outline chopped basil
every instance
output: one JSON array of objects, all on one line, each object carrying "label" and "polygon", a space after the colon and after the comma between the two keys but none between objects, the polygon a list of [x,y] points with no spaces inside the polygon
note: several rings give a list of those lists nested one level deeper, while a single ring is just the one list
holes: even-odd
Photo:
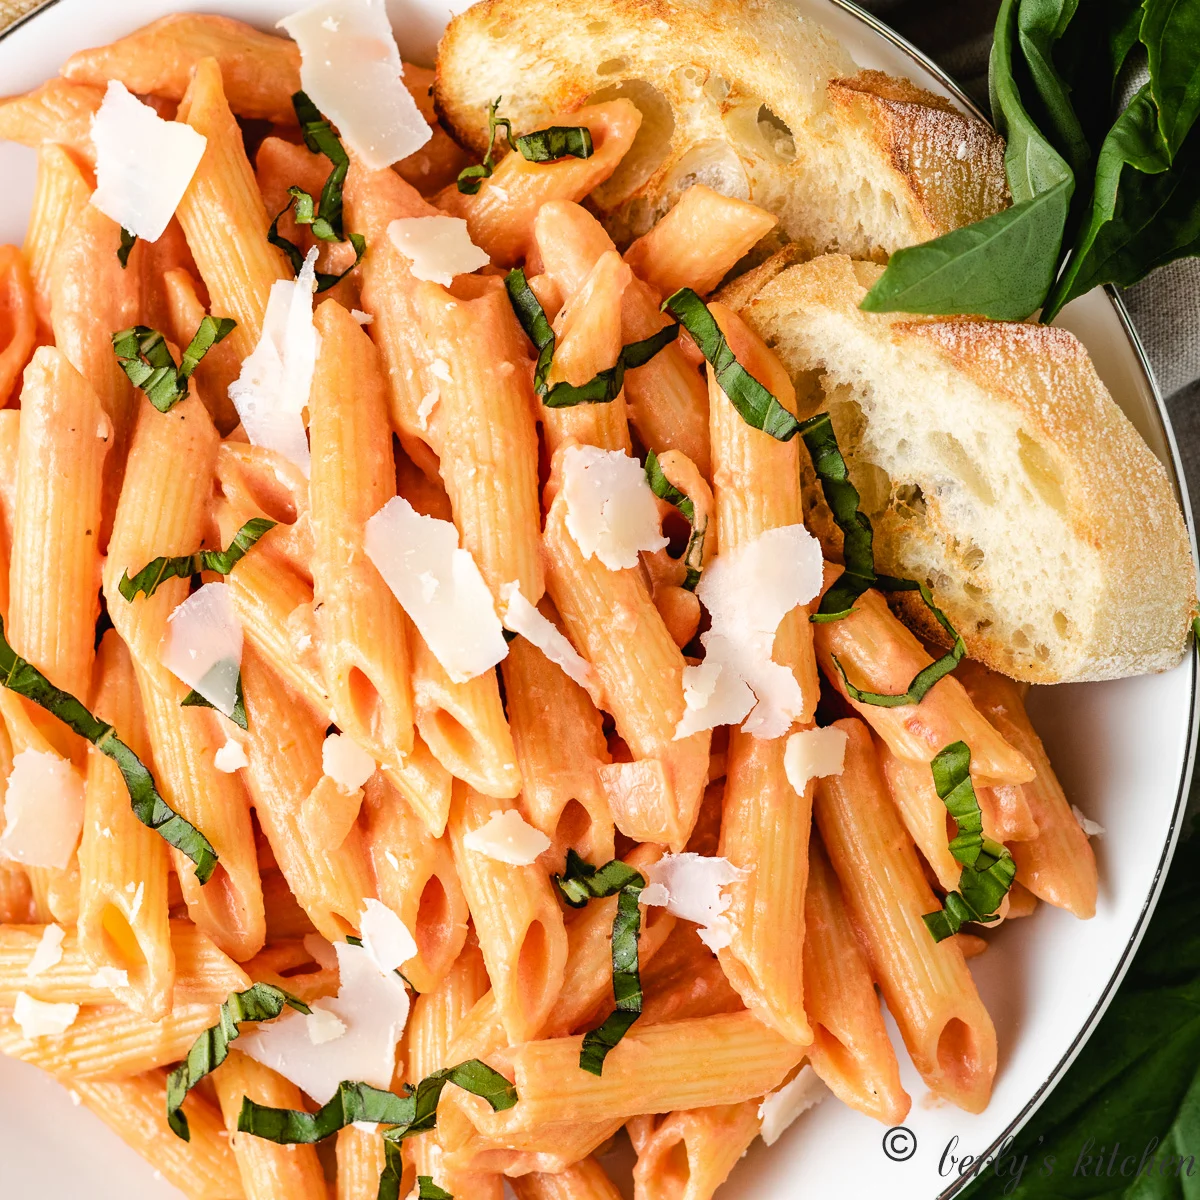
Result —
[{"label": "chopped basil", "polygon": [[591,157],[594,149],[590,130],[585,127],[555,126],[514,137],[510,120],[497,116],[502,97],[498,97],[488,107],[489,134],[487,151],[482,163],[465,168],[457,178],[457,187],[461,194],[477,195],[483,180],[494,173],[494,158],[497,130],[503,126],[508,142],[529,162],[544,163],[568,157],[584,159]]},{"label": "chopped basil", "polygon": [[95,718],[77,698],[51,684],[37,669],[15,653],[4,636],[3,622],[0,618],[0,684],[46,710],[116,763],[130,796],[132,810],[137,819],[194,862],[196,878],[203,884],[210,878],[218,860],[217,852],[202,833],[172,809],[159,794],[151,773],[132,750],[118,738],[112,726]]},{"label": "chopped basil", "polygon": [[275,527],[276,522],[264,517],[250,519],[235,534],[228,548],[224,550],[200,550],[190,555],[162,556],[154,559],[131,578],[126,570],[119,583],[119,592],[126,601],[132,601],[139,592],[151,597],[160,584],[171,578],[189,578],[206,571],[227,575],[266,532]]},{"label": "chopped basil", "polygon": [[645,365],[661,350],[677,338],[679,325],[669,325],[650,337],[623,346],[613,367],[602,370],[583,385],[576,386],[562,381],[549,388],[547,380],[556,346],[556,337],[550,322],[528,282],[523,269],[515,268],[506,275],[506,289],[519,322],[538,352],[534,378],[535,390],[548,408],[572,407],[582,403],[608,403],[613,401],[622,389],[625,372]]},{"label": "chopped basil", "polygon": [[376,1200],[402,1200],[401,1193],[405,1166],[400,1146],[385,1140],[383,1144],[385,1155],[385,1166],[379,1181]]},{"label": "chopped basil", "polygon": [[[267,237],[269,242],[284,252],[294,272],[298,275],[304,263],[305,256],[297,246],[278,232],[278,222],[295,202],[298,212],[297,223],[304,223],[299,215],[301,197],[307,202],[306,209],[311,212],[312,196],[293,186],[288,192],[294,197],[274,218],[269,228]],[[356,255],[354,261],[341,272],[336,274],[315,270],[316,291],[318,295],[334,286],[359,264],[366,249],[365,240],[360,234],[350,233],[347,238],[355,249]]]},{"label": "chopped basil", "polygon": [[262,1021],[278,1017],[286,1005],[304,1014],[311,1011],[306,1004],[282,990],[269,984],[259,982],[242,992],[233,992],[221,1006],[218,1024],[206,1030],[193,1044],[185,1060],[170,1073],[167,1088],[167,1121],[173,1132],[185,1141],[190,1141],[190,1133],[186,1117],[181,1110],[188,1092],[225,1061],[229,1052],[229,1044],[239,1036],[242,1023]]},{"label": "chopped basil", "polygon": [[708,523],[706,518],[697,526],[695,508],[692,500],[670,482],[662,471],[657,455],[652,451],[648,451],[645,463],[645,474],[652,492],[657,496],[677,508],[691,526],[691,533],[683,555],[686,574],[683,586],[686,590],[694,591],[701,577],[704,541]]},{"label": "chopped basil", "polygon": [[998,920],[997,911],[1015,879],[1016,865],[1007,847],[983,836],[982,814],[970,776],[971,754],[966,743],[959,741],[943,749],[930,763],[937,793],[956,823],[956,836],[948,842],[951,854],[962,866],[958,891],[946,894],[943,910],[922,916],[935,942],[957,933],[966,922],[991,923]]},{"label": "chopped basil", "polygon": [[682,287],[666,299],[660,307],[675,317],[689,333],[712,368],[717,382],[737,411],[747,423],[781,441],[789,441],[800,429],[800,423],[775,397],[738,362],[711,312],[695,291]]},{"label": "chopped basil", "polygon": [[639,897],[646,881],[638,871],[619,860],[613,860],[599,868],[592,867],[573,850],[568,850],[564,875],[553,878],[566,903],[573,907],[583,907],[591,899],[617,895],[617,911],[612,925],[611,944],[612,974],[615,1011],[598,1027],[588,1032],[583,1039],[579,1062],[581,1069],[600,1077],[608,1052],[619,1043],[641,1014],[643,999],[640,981],[638,950],[640,931],[640,912]]},{"label": "chopped basil", "polygon": [[[241,675],[240,670],[236,681],[235,706],[228,718],[244,730],[248,730],[248,723],[245,709]],[[212,702],[193,689],[187,695],[180,703],[181,707],[196,707],[215,708]]]},{"label": "chopped basil", "polygon": [[120,232],[120,242],[117,255],[120,266],[123,270],[127,268],[128,260],[132,249],[137,240],[137,236],[122,226]]},{"label": "chopped basil", "polygon": [[395,1144],[435,1128],[439,1097],[448,1082],[485,1099],[494,1112],[512,1108],[518,1100],[516,1089],[506,1078],[476,1058],[436,1072],[421,1080],[415,1089],[406,1084],[401,1095],[353,1081],[342,1081],[334,1097],[314,1113],[264,1106],[244,1097],[237,1129],[279,1144],[317,1143],[357,1120],[394,1126],[383,1133],[384,1139]]},{"label": "chopped basil", "polygon": [[141,389],[155,408],[164,413],[168,412],[188,395],[188,381],[197,366],[209,349],[228,335],[237,325],[230,317],[217,318],[207,315],[202,319],[177,368],[162,333],[143,325],[138,325],[113,333],[111,340],[119,364],[133,385]]},{"label": "chopped basil", "polygon": [[453,1194],[449,1193],[434,1183],[432,1177],[423,1175],[417,1177],[418,1187],[418,1200],[454,1200]]}]

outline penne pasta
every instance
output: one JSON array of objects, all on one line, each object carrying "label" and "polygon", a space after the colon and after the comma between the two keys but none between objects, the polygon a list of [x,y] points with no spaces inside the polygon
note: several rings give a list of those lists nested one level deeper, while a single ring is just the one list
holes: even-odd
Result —
[{"label": "penne pasta", "polygon": [[[224,436],[239,424],[236,411],[228,397],[229,385],[236,380],[240,372],[240,364],[235,347],[226,339],[211,347],[197,366],[194,374],[200,394],[216,427]],[[190,271],[181,266],[164,271],[162,278],[163,300],[167,318],[163,325],[176,345],[186,347],[207,313],[197,293],[197,282]]]},{"label": "penne pasta", "polygon": [[516,1178],[511,1185],[518,1200],[620,1200],[622,1195],[596,1158],[588,1157],[557,1173],[533,1173]]},{"label": "penne pasta", "polygon": [[37,323],[33,282],[21,250],[17,246],[0,246],[0,408],[8,403],[34,349]]},{"label": "penne pasta", "polygon": [[28,93],[0,100],[0,140],[11,141],[39,149],[51,144],[60,146],[89,164],[95,159],[91,136],[91,122],[103,99],[103,88],[60,78],[53,78]]},{"label": "penne pasta", "polygon": [[[336,1200],[377,1200],[380,1177],[386,1165],[384,1143],[379,1133],[349,1125],[337,1134],[336,1151]],[[407,1197],[413,1186],[412,1171],[406,1171],[399,1188],[399,1195]]]},{"label": "penne pasta", "polygon": [[758,1135],[761,1124],[757,1099],[743,1102],[675,1112],[660,1118],[644,1118],[654,1125],[637,1147],[637,1161],[633,1171],[635,1200],[709,1200]]}]

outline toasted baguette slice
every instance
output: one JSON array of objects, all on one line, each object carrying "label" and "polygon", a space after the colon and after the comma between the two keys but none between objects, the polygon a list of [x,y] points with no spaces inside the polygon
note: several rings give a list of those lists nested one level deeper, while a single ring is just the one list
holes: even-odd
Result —
[{"label": "toasted baguette slice", "polygon": [[[876,569],[925,582],[967,644],[971,657],[1018,679],[1041,683],[1106,679],[1170,668],[1184,655],[1196,603],[1195,578],[1186,528],[1166,470],[1108,394],[1081,343],[1066,330],[1041,325],[864,313],[857,305],[882,268],[832,255],[774,273],[760,269],[761,290],[738,296],[741,314],[776,351],[796,381],[808,412],[830,411],[843,454],[875,532]],[[805,516],[829,552],[840,552],[841,540],[806,461]],[[933,640],[946,637],[915,593],[897,595],[907,622]]]},{"label": "toasted baguette slice", "polygon": [[878,257],[989,215],[1007,203],[1002,140],[985,125],[959,112],[947,100],[876,71],[860,71],[832,35],[782,0],[606,0],[484,0],[453,20],[440,44],[435,95],[438,109],[459,141],[481,157],[487,142],[487,105],[498,96],[518,133],[589,101],[627,95],[643,113],[641,132],[616,174],[591,197],[619,245],[643,233],[696,181],[760,205],[780,217],[783,234],[817,254],[834,248],[861,257]]}]

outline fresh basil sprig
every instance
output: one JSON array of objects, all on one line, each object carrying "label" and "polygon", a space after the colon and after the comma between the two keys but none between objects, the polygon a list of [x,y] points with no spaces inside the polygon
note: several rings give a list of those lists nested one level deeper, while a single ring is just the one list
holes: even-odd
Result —
[{"label": "fresh basil sprig", "polygon": [[681,288],[666,299],[660,307],[677,319],[691,336],[713,370],[717,382],[746,423],[781,441],[787,442],[799,432],[799,422],[773,395],[739,363],[707,306],[695,291],[689,288]]},{"label": "fresh basil sprig", "polygon": [[120,242],[117,253],[117,257],[120,265],[123,270],[127,268],[129,256],[137,240],[137,236],[122,226],[120,230]]},{"label": "fresh basil sprig", "polygon": [[226,550],[201,550],[189,555],[161,556],[154,559],[131,577],[126,570],[117,586],[124,600],[132,601],[139,592],[151,597],[163,581],[173,578],[189,578],[205,571],[228,575],[260,538],[277,524],[274,520],[263,517],[249,519],[237,532]]},{"label": "fresh basil sprig", "polygon": [[686,572],[683,586],[686,590],[694,591],[701,577],[704,542],[707,530],[707,518],[697,522],[694,502],[689,497],[669,481],[663,472],[657,456],[652,450],[647,453],[644,468],[647,481],[654,495],[673,505],[689,523],[692,529],[682,558]]},{"label": "fresh basil sprig", "polygon": [[591,157],[594,149],[590,130],[582,126],[554,126],[523,135],[513,136],[511,121],[497,114],[502,97],[498,97],[488,107],[489,137],[487,151],[481,163],[463,169],[457,177],[457,187],[461,194],[477,195],[483,180],[494,173],[494,158],[497,130],[502,127],[509,142],[528,162],[545,163],[568,157],[583,159]]},{"label": "fresh basil sprig", "polygon": [[423,1175],[417,1177],[418,1189],[418,1200],[454,1200],[454,1196],[434,1183],[432,1177]]},{"label": "fresh basil sprig", "polygon": [[[248,730],[248,722],[245,708],[241,675],[240,670],[236,680],[235,705],[228,718],[244,730]],[[210,708],[215,710],[216,706],[193,688],[180,703],[180,707],[199,707]]]},{"label": "fresh basil sprig", "polygon": [[172,809],[160,795],[150,772],[130,747],[118,738],[112,726],[98,719],[75,697],[51,684],[42,673],[17,654],[5,638],[2,619],[0,619],[0,684],[49,712],[74,732],[88,741],[118,766],[130,797],[132,811],[136,818],[195,863],[195,874],[201,885],[208,881],[219,859],[214,847],[200,831]]},{"label": "fresh basil sprig", "polygon": [[522,268],[514,268],[505,278],[506,289],[518,321],[538,352],[534,378],[535,390],[547,408],[571,407],[584,403],[610,403],[622,391],[625,371],[643,366],[678,337],[678,325],[669,325],[649,337],[623,346],[613,367],[601,370],[590,381],[578,386],[562,381],[550,387],[547,380],[556,346],[556,338],[549,320],[529,284]]},{"label": "fresh basil sprig", "polygon": [[991,923],[998,920],[997,910],[1010,889],[1016,874],[1015,862],[1006,847],[984,836],[981,811],[970,776],[971,754],[966,743],[959,741],[944,748],[932,759],[931,768],[937,794],[956,823],[956,835],[949,843],[950,853],[962,867],[958,891],[946,894],[943,909],[922,918],[936,942],[957,933],[966,922]]},{"label": "fresh basil sprig", "polygon": [[112,334],[111,341],[120,366],[135,387],[140,388],[156,409],[163,413],[168,412],[188,395],[188,381],[207,351],[231,333],[237,324],[229,317],[215,318],[207,314],[199,324],[177,367],[161,333],[145,325],[136,325]]},{"label": "fresh basil sprig", "polygon": [[554,882],[570,907],[584,907],[590,899],[618,896],[611,937],[612,978],[615,1010],[602,1024],[585,1035],[581,1049],[579,1067],[600,1077],[608,1053],[619,1043],[641,1014],[643,1005],[638,955],[641,921],[639,897],[646,884],[641,873],[619,860],[613,860],[599,868],[593,867],[572,849],[567,852],[564,876],[554,875]]},{"label": "fresh basil sprig", "polygon": [[185,1060],[169,1074],[167,1088],[167,1122],[172,1131],[183,1140],[190,1141],[190,1130],[182,1107],[187,1095],[200,1081],[223,1063],[228,1056],[230,1043],[238,1038],[242,1023],[263,1021],[278,1017],[286,1006],[306,1014],[311,1011],[308,1005],[275,986],[260,982],[241,992],[233,992],[220,1007],[218,1023],[206,1030],[192,1045]]},{"label": "fresh basil sprig", "polygon": [[393,1126],[381,1135],[393,1144],[435,1128],[439,1100],[444,1087],[450,1083],[485,1099],[495,1113],[514,1107],[519,1097],[513,1084],[482,1061],[473,1059],[428,1075],[414,1088],[407,1084],[400,1095],[359,1082],[343,1081],[332,1099],[314,1113],[265,1106],[243,1097],[237,1129],[279,1144],[311,1144],[324,1140],[356,1120]]}]

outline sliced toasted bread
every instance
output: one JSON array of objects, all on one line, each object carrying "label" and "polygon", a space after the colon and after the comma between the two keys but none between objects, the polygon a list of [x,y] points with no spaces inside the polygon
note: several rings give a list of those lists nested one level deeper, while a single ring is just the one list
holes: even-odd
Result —
[{"label": "sliced toasted bread", "polygon": [[876,71],[859,71],[840,43],[787,0],[546,0],[483,0],[453,20],[440,45],[435,95],[439,111],[461,144],[481,155],[487,143],[487,104],[502,95],[502,110],[519,132],[591,100],[627,95],[643,111],[642,131],[615,175],[592,196],[613,238],[622,244],[643,233],[696,181],[753,202],[779,216],[784,233],[816,254],[833,248],[861,257],[878,257],[994,213],[1008,202],[1001,139],[984,124],[961,113],[942,98]]},{"label": "sliced toasted bread", "polygon": [[[976,659],[1015,678],[1042,683],[1105,679],[1170,668],[1183,656],[1197,601],[1187,530],[1166,471],[1106,391],[1081,343],[1066,330],[1041,325],[864,313],[857,305],[882,268],[831,254],[775,273],[762,267],[758,291],[743,286],[736,298],[742,315],[777,352],[796,381],[808,413],[828,409],[865,512],[874,524],[877,570],[926,582]],[[830,553],[839,553],[841,540],[807,463],[805,516]],[[908,622],[934,640],[946,637],[915,594],[897,596]]]}]

